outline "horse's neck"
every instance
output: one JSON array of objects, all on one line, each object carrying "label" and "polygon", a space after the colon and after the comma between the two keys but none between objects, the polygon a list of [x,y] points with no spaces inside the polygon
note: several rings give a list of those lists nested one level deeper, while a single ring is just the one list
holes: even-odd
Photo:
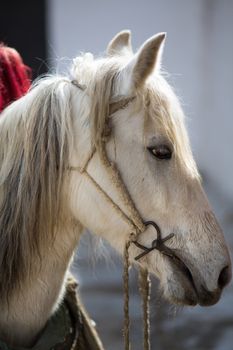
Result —
[{"label": "horse's neck", "polygon": [[[31,277],[29,281],[25,282],[24,288],[13,295],[6,305],[2,304],[0,299],[0,339],[9,344],[26,347],[32,346],[51,315],[57,307],[64,293],[66,276],[72,256],[77,245],[82,228],[78,226],[75,232],[67,227],[66,230],[57,233],[53,247],[50,252],[42,255],[41,267],[39,272]],[[31,263],[38,263],[36,260]]]}]

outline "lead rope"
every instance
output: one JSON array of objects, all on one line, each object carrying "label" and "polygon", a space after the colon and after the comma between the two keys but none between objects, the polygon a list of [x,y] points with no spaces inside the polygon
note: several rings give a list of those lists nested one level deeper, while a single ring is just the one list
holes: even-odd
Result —
[{"label": "lead rope", "polygon": [[[151,283],[149,275],[148,270],[141,267],[139,267],[139,273],[138,277],[139,289],[141,296],[142,301],[143,323],[143,350],[151,350],[150,339],[150,313],[149,311],[150,307],[149,302],[150,304]],[[132,242],[132,237],[125,243],[124,256],[124,270],[123,275],[124,297],[124,328],[123,332],[124,336],[124,350],[131,350],[130,337],[130,325],[129,302],[129,271],[130,267],[129,254],[129,249]]]},{"label": "lead rope", "polygon": [[143,349],[145,350],[149,350],[151,349],[150,342],[150,310],[149,305],[150,301],[151,285],[150,277],[147,269],[142,269],[144,268],[140,267],[139,272],[139,288],[141,295],[142,300],[143,320],[144,331],[143,338]]},{"label": "lead rope", "polygon": [[126,243],[124,253],[124,264],[123,277],[124,297],[124,327],[123,331],[124,341],[124,346],[125,350],[130,350],[131,346],[130,345],[130,325],[129,304],[129,270],[130,266],[129,257],[129,249],[131,242],[129,239]]}]

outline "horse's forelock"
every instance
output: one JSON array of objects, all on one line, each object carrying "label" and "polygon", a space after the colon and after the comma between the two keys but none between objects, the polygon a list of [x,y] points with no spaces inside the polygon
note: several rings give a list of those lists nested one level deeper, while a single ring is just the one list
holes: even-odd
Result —
[{"label": "horse's forelock", "polygon": [[108,128],[109,121],[110,107],[110,102],[112,97],[114,86],[115,78],[117,74],[117,67],[114,65],[107,70],[100,70],[96,75],[93,83],[92,90],[92,95],[90,113],[91,139],[98,152],[99,151],[104,137],[106,133],[106,128]]}]

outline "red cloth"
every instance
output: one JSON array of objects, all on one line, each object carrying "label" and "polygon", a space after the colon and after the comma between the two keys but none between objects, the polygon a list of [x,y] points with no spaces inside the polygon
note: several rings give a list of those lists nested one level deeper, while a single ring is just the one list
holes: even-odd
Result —
[{"label": "red cloth", "polygon": [[24,64],[19,54],[15,49],[7,47],[1,44],[0,45],[0,112],[11,102],[17,99],[26,93],[30,86],[31,82],[30,83],[31,72],[30,68],[25,65]]}]

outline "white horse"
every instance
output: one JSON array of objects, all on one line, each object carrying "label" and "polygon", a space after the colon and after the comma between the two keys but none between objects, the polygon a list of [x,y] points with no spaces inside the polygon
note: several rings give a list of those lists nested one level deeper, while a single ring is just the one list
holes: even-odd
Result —
[{"label": "white horse", "polygon": [[[190,147],[184,123],[184,116],[177,97],[160,72],[161,53],[165,34],[155,35],[145,42],[136,54],[132,52],[129,32],[125,31],[115,36],[108,46],[106,58],[94,59],[90,53],[75,58],[70,77],[50,76],[37,81],[27,95],[10,105],[2,114],[0,121],[0,339],[17,346],[31,346],[63,298],[67,273],[82,232],[86,228],[105,239],[122,255],[132,232],[137,235],[137,242],[146,249],[157,236],[153,226],[140,227],[140,220],[154,220],[161,229],[162,239],[172,232],[164,246],[174,251],[182,264],[182,268],[162,251],[153,249],[135,262],[157,276],[160,281],[164,296],[172,303],[184,305],[212,305],[219,301],[222,290],[231,279],[231,264],[228,250],[222,233],[203,191],[199,174]],[[139,246],[131,245],[129,249],[129,258],[131,262],[142,252]],[[115,171],[109,176],[108,166],[116,165],[125,187],[124,191]],[[134,231],[139,214],[140,235]]]}]

